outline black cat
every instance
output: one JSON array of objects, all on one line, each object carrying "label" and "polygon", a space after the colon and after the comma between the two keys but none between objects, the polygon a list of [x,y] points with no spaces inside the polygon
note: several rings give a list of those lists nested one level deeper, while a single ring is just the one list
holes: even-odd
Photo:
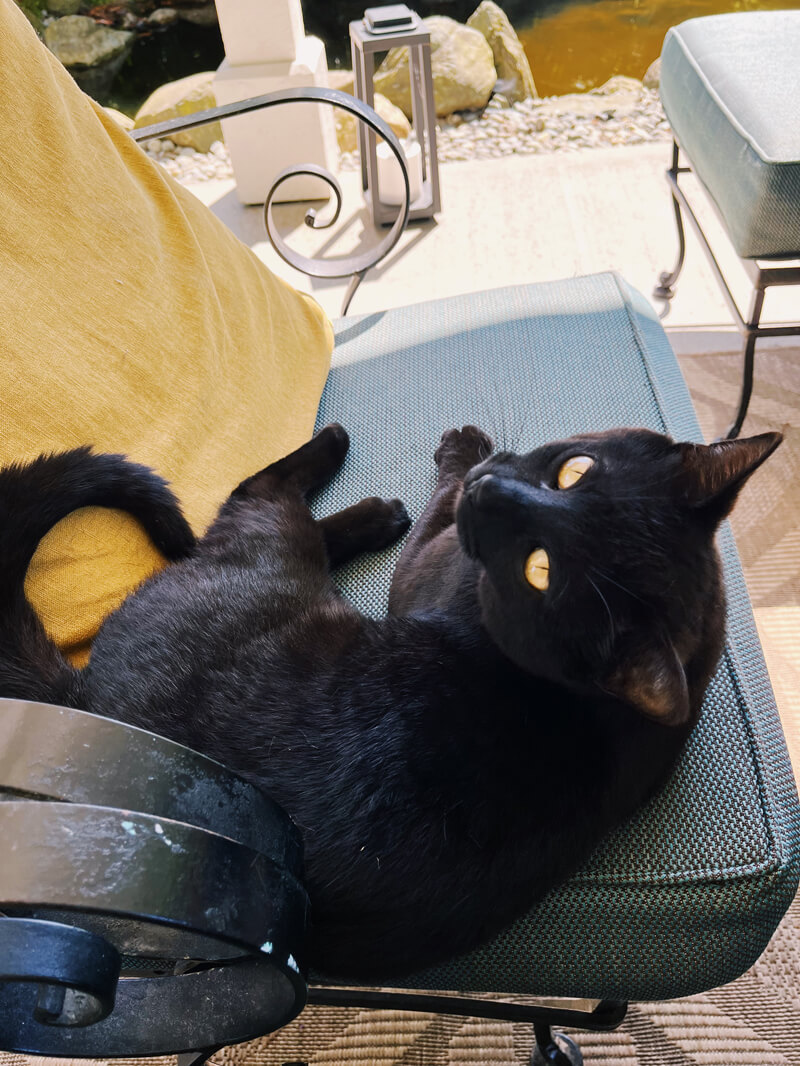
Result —
[{"label": "black cat", "polygon": [[[401,503],[374,498],[315,523],[303,498],[327,482],[344,460],[349,440],[343,428],[330,425],[302,448],[240,484],[196,544],[166,484],[144,468],[82,449],[1,472],[0,694],[77,706],[147,728],[207,753],[262,787],[286,808],[303,832],[312,916],[310,959],[315,968],[342,977],[386,979],[438,961],[483,942],[574,870],[605,835],[663,785],[694,723],[723,644],[724,597],[713,533],[746,479],[780,443],[779,433],[704,445],[679,444],[648,430],[619,430],[545,445],[524,456],[491,453],[491,441],[474,426],[445,433],[435,456],[439,471],[436,493],[408,539],[394,574],[387,619],[365,619],[336,592],[328,570],[360,551],[387,546],[409,526]],[[24,573],[40,538],[64,513],[91,503],[132,510],[173,563],[134,593],[102,626],[85,671],[70,668],[48,640],[23,595]]]}]

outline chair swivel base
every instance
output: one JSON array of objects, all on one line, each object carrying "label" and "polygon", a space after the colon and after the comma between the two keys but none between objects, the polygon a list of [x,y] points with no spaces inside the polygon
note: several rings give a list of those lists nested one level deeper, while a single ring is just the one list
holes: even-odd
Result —
[{"label": "chair swivel base", "polygon": [[541,1043],[537,1032],[537,1041],[531,1056],[530,1066],[583,1066],[583,1057],[578,1046],[572,1038],[562,1033],[550,1034],[548,1030],[547,1038]]},{"label": "chair swivel base", "polygon": [[[412,1011],[533,1024],[535,1045],[531,1056],[531,1066],[582,1066],[583,1059],[578,1046],[573,1039],[562,1033],[553,1033],[552,1026],[593,1031],[611,1031],[619,1027],[627,1013],[627,1002],[601,999],[590,1012],[558,1006],[466,997],[435,993],[412,993],[396,990],[380,990],[313,985],[308,988],[308,1003],[317,1005]],[[191,1066],[187,1061],[178,1066]]]}]

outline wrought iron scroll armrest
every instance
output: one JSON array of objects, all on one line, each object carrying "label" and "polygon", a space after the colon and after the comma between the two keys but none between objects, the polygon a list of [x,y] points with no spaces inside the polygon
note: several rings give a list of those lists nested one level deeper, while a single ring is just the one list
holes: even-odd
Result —
[{"label": "wrought iron scroll armrest", "polygon": [[344,258],[329,260],[307,257],[290,248],[279,234],[273,216],[273,200],[280,185],[291,177],[310,174],[320,178],[328,184],[336,198],[336,207],[332,216],[324,222],[318,222],[316,209],[309,209],[304,220],[310,228],[327,228],[336,222],[340,213],[342,201],[341,187],[333,174],[315,164],[302,164],[284,169],[276,177],[266,196],[264,212],[267,235],[276,252],[290,265],[311,277],[332,278],[352,276],[344,299],[342,314],[346,314],[355,291],[368,270],[379,262],[394,248],[408,222],[410,203],[410,188],[406,163],[399,141],[389,125],[370,107],[347,93],[328,88],[304,87],[273,92],[235,103],[201,111],[187,116],[132,130],[131,135],[135,141],[141,142],[154,138],[166,137],[214,121],[231,118],[280,104],[317,102],[340,108],[352,114],[386,142],[399,164],[403,178],[404,198],[395,221],[388,232],[374,248]]}]

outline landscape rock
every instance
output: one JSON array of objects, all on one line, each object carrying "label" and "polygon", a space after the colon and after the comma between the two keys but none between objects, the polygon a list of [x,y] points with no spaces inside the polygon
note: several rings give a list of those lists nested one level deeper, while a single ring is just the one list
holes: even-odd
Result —
[{"label": "landscape rock", "polygon": [[182,184],[194,184],[202,181],[233,179],[233,172],[227,147],[220,142],[215,142],[207,153],[201,153],[187,147],[178,147],[169,140],[152,139],[145,143],[144,148],[147,154],[161,165],[171,175]]},{"label": "landscape rock", "polygon": [[[482,109],[488,101],[497,79],[492,50],[482,34],[445,16],[430,16],[422,21],[431,34],[431,62],[436,112],[438,116],[446,116],[456,111]],[[407,47],[391,49],[374,75],[374,88],[397,106],[410,118],[412,114]]]},{"label": "landscape rock", "polygon": [[100,25],[89,17],[78,15],[69,15],[54,20],[44,29],[44,39],[47,46],[70,72],[77,83],[88,95],[103,99],[129,54],[134,42],[134,34]]},{"label": "landscape rock", "polygon": [[502,95],[509,104],[538,95],[529,63],[523,47],[507,16],[499,6],[491,0],[484,0],[467,21],[467,26],[478,30],[486,39],[492,50],[498,81],[498,86],[502,84]]},{"label": "landscape rock", "polygon": [[336,68],[328,70],[328,84],[330,88],[336,89],[354,95],[354,76],[352,70],[341,68]]},{"label": "landscape rock", "polygon": [[[494,97],[480,116],[456,114],[438,124],[437,145],[439,161],[444,164],[465,160],[492,159],[516,155],[563,153],[659,142],[664,143],[666,164],[671,133],[657,91],[642,89],[633,109],[623,112],[606,107],[600,114],[593,110],[604,97],[587,93],[518,102],[507,108],[496,107]],[[168,140],[151,140],[144,149],[179,181],[190,184],[207,180],[233,177],[227,150],[222,143],[213,144],[209,153],[199,153],[187,148],[179,149]],[[342,153],[340,164],[342,170],[357,170],[360,164],[357,152]],[[588,102],[575,107],[573,102],[582,98]]]},{"label": "landscape rock", "polygon": [[145,21],[150,25],[161,27],[171,26],[180,19],[176,9],[168,7],[164,7],[156,9],[148,15]]},{"label": "landscape rock", "polygon": [[653,90],[658,90],[660,86],[660,79],[661,57],[659,56],[648,68],[643,79],[643,85],[646,89]]},{"label": "landscape rock", "polygon": [[539,105],[540,114],[544,116],[568,113],[579,119],[598,119],[621,118],[634,112],[639,108],[643,92],[642,84],[635,79],[624,76],[615,76],[603,85],[584,93],[574,93],[542,99]]},{"label": "landscape rock", "polygon": [[584,93],[521,101],[506,109],[493,106],[494,98],[477,122],[441,121],[437,139],[438,157],[441,162],[502,157],[514,154],[541,154],[669,141],[671,133],[657,92],[641,89],[636,94],[618,82],[617,90],[609,94]]},{"label": "landscape rock", "polygon": [[591,95],[609,96],[613,94],[628,93],[632,95],[636,95],[640,93],[642,88],[642,83],[635,78],[623,75],[615,75],[602,85],[590,90]]},{"label": "landscape rock", "polygon": [[[212,84],[214,75],[212,71],[195,74],[161,86],[150,95],[136,114],[134,126],[138,128],[171,119],[192,114],[217,105]],[[177,145],[192,148],[200,152],[208,152],[212,144],[223,140],[220,122],[215,122],[173,135],[169,138]]]},{"label": "landscape rock", "polygon": [[82,0],[47,0],[46,8],[51,15],[63,16],[78,14],[82,6]]},{"label": "landscape rock", "polygon": [[[403,112],[380,93],[376,93],[374,107],[380,117],[384,119],[398,138],[402,140],[410,134],[410,124]],[[357,120],[355,116],[337,107],[335,114],[336,131],[340,150],[346,152],[356,151],[357,146]]]},{"label": "landscape rock", "polygon": [[95,67],[106,63],[126,54],[133,42],[133,34],[100,25],[88,16],[70,15],[53,20],[46,28],[44,36],[46,45],[69,70]]},{"label": "landscape rock", "polygon": [[104,107],[103,109],[107,115],[113,119],[121,128],[128,132],[134,128],[134,120],[129,116],[111,107]]},{"label": "landscape rock", "polygon": [[197,3],[192,0],[176,0],[175,8],[180,19],[201,26],[208,27],[218,24],[218,18],[214,0],[201,0]]}]

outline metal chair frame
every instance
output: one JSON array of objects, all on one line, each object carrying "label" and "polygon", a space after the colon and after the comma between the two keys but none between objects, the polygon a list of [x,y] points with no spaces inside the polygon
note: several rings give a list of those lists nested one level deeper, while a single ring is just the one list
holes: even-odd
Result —
[{"label": "metal chair frame", "polygon": [[[766,290],[772,286],[800,286],[800,265],[775,266],[761,266],[759,260],[738,257],[753,286],[747,318],[742,312],[727,282],[699,220],[679,182],[679,175],[693,172],[691,166],[681,166],[679,161],[680,147],[677,138],[673,138],[672,164],[665,174],[670,188],[678,235],[679,249],[676,264],[672,271],[663,271],[653,292],[654,297],[669,304],[675,293],[674,287],[684,265],[686,246],[682,210],[686,214],[698,238],[738,329],[743,336],[743,373],[738,407],[733,421],[724,434],[725,438],[733,438],[739,435],[747,413],[753,386],[755,346],[758,339],[765,337],[800,336],[800,322],[769,326],[761,325],[761,317]],[[717,210],[724,227],[724,221]]]},{"label": "metal chair frame", "polygon": [[273,215],[273,201],[281,184],[290,178],[302,175],[313,175],[328,184],[336,199],[336,207],[331,217],[320,223],[316,208],[310,208],[305,215],[305,225],[315,229],[329,228],[338,220],[342,203],[341,187],[333,174],[316,164],[306,164],[285,168],[274,179],[265,196],[264,217],[267,235],[277,254],[292,267],[312,277],[327,278],[352,277],[343,301],[341,316],[346,315],[355,292],[369,269],[385,258],[398,242],[408,223],[410,210],[410,186],[404,153],[396,136],[389,125],[370,107],[348,94],[338,90],[314,87],[304,87],[273,92],[239,102],[204,110],[179,118],[132,130],[131,137],[139,143],[176,134],[210,122],[230,119],[277,105],[305,102],[316,102],[338,107],[356,116],[357,120],[367,126],[373,136],[378,135],[387,143],[400,167],[404,184],[404,202],[394,210],[392,227],[374,248],[349,256],[331,260],[307,257],[289,247],[281,236]]}]

